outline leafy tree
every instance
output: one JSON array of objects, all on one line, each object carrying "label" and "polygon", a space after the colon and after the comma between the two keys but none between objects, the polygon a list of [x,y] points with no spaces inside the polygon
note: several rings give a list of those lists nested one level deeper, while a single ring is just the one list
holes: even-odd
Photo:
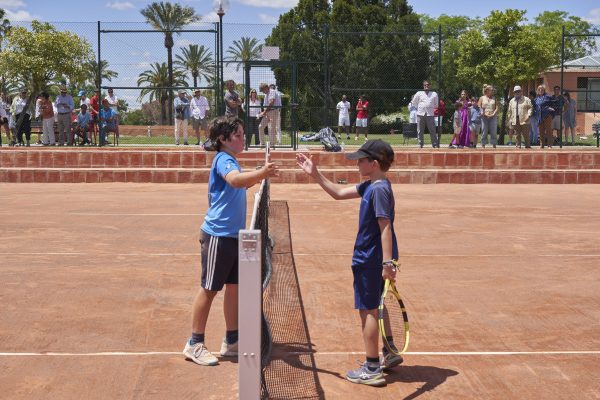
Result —
[{"label": "leafy tree", "polygon": [[534,26],[525,24],[525,10],[508,9],[504,11],[494,11],[484,19],[480,29],[467,31],[459,37],[459,44],[457,59],[457,78],[462,79],[471,79],[480,87],[485,83],[493,84],[500,92],[503,102],[503,109],[500,136],[500,143],[503,143],[506,121],[506,112],[508,105],[510,86],[516,82],[534,79],[540,71],[544,70],[552,64],[553,43],[546,38],[544,31]]},{"label": "leafy tree", "polygon": [[188,71],[192,75],[194,87],[198,87],[198,78],[203,78],[208,81],[214,72],[214,62],[212,54],[209,50],[202,45],[190,45],[186,48],[181,48],[183,55],[177,55],[176,58],[175,64],[181,67],[181,69]]},{"label": "leafy tree", "polygon": [[[424,32],[438,32],[439,27],[441,27],[442,33],[442,82],[437,82],[437,73],[433,74],[431,80],[434,87],[440,88],[440,92],[448,99],[454,99],[458,98],[461,90],[465,89],[471,94],[480,93],[480,88],[471,78],[459,79],[457,75],[458,66],[457,62],[460,49],[460,36],[469,31],[479,29],[482,21],[478,18],[471,18],[467,16],[451,16],[443,14],[436,18],[433,18],[427,15],[420,15]],[[432,37],[430,44],[433,49],[437,49],[439,45],[437,37]]]},{"label": "leafy tree", "polygon": [[[97,87],[100,85],[97,79],[98,73],[98,63],[96,59],[90,59],[85,65],[86,73],[87,77],[86,81],[89,81],[92,86]],[[100,65],[100,69],[101,77],[102,81],[112,81],[112,79],[118,77],[118,72],[108,69],[108,60],[101,60]]]},{"label": "leafy tree", "polygon": [[[301,124],[313,125],[328,122],[329,108],[337,102],[342,93],[342,88],[353,90],[348,95],[355,100],[359,94],[358,89],[366,89],[365,94],[369,95],[372,114],[396,111],[407,103],[411,94],[405,89],[420,87],[421,81],[429,76],[431,69],[430,49],[427,41],[420,34],[422,30],[418,15],[413,13],[405,0],[373,1],[350,0],[346,1],[307,0],[299,2],[297,6],[279,18],[279,22],[265,42],[270,45],[279,46],[281,60],[315,61],[315,64],[303,64],[298,73],[298,97],[303,106],[300,110],[299,120]],[[289,90],[284,71],[275,70],[278,85],[284,92]],[[308,121],[307,111],[311,107],[319,107],[322,111],[319,120]],[[329,72],[322,66],[323,60],[330,65]],[[415,35],[399,35],[395,32],[411,32]],[[378,89],[388,89],[384,93]]]},{"label": "leafy tree", "polygon": [[59,31],[51,24],[34,20],[31,24],[31,30],[21,27],[12,27],[6,35],[5,40],[6,46],[0,58],[0,69],[8,80],[23,82],[30,90],[27,106],[28,108],[37,94],[51,84],[60,80],[79,82],[85,78],[85,70],[84,66],[92,57],[92,52],[90,44],[78,35],[68,31]]},{"label": "leafy tree", "polygon": [[261,59],[262,46],[256,38],[243,37],[239,40],[234,40],[232,45],[228,47],[227,53],[230,55],[225,59],[231,61],[236,61],[240,62],[236,68],[237,72],[243,64],[243,62],[254,60]]},{"label": "leafy tree", "polygon": [[[536,16],[534,25],[542,29],[544,33],[544,39],[553,44],[553,51],[551,65],[559,65],[561,57],[562,33],[562,26],[565,25],[565,34],[578,34],[583,35],[600,33],[600,29],[593,26],[588,22],[576,16],[570,15],[566,12],[562,11],[546,11]],[[578,37],[565,37],[565,61],[579,58],[594,53],[598,48],[596,38],[591,36],[582,36]]]},{"label": "leafy tree", "polygon": [[[172,91],[164,88],[169,86],[169,78],[168,67],[166,63],[153,63],[150,69],[141,73],[137,81],[138,86],[145,84],[140,93],[139,100],[141,101],[147,95],[150,102],[158,100],[161,107],[160,120],[161,126],[166,124],[167,109],[172,109],[173,102],[169,100],[169,95]],[[173,71],[173,83],[178,86],[187,86],[185,79],[185,73],[177,69]]]},{"label": "leafy tree", "polygon": [[[175,78],[173,68],[172,48],[174,47],[173,33],[188,24],[199,21],[201,17],[197,15],[192,7],[185,7],[176,3],[162,2],[154,2],[140,11],[147,21],[154,29],[164,31],[165,36],[164,45],[167,49],[168,86],[173,87]],[[170,106],[168,110],[169,124],[173,124],[173,111]],[[170,103],[173,103],[173,91],[169,89],[167,96]]]}]

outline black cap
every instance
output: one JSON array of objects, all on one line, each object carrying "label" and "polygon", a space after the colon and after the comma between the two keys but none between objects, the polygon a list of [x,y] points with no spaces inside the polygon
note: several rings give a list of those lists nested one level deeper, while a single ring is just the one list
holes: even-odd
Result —
[{"label": "black cap", "polygon": [[355,160],[367,157],[379,161],[392,163],[394,160],[394,152],[391,146],[386,142],[380,139],[374,140],[368,140],[362,145],[358,151],[351,153],[347,153],[346,156],[347,159]]}]

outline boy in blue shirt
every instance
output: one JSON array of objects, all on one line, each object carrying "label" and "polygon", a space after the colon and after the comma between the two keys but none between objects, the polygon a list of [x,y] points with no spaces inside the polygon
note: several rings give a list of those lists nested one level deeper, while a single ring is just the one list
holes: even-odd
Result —
[{"label": "boy in blue shirt", "polygon": [[75,128],[73,130],[73,134],[80,137],[81,141],[80,145],[85,145],[86,143],[90,143],[88,139],[88,133],[90,125],[91,119],[91,115],[87,111],[87,107],[86,103],[81,105],[81,110],[77,117],[76,124]]},{"label": "boy in blue shirt", "polygon": [[393,225],[395,216],[394,207],[395,203],[390,181],[386,178],[386,174],[394,160],[394,152],[389,144],[381,140],[369,140],[356,152],[345,155],[349,159],[357,160],[357,165],[361,175],[370,179],[353,187],[343,187],[335,184],[329,180],[317,169],[317,165],[311,158],[301,153],[297,154],[297,165],[313,178],[332,197],[337,200],[361,198],[359,216],[359,226],[352,259],[352,270],[354,278],[354,286],[355,308],[359,310],[366,353],[366,360],[359,369],[348,371],[346,377],[352,382],[375,386],[385,385],[383,370],[402,363],[402,358],[383,351],[383,366],[380,361],[378,347],[379,334],[377,310],[385,279],[395,279],[396,271],[392,259],[398,259],[398,249]]},{"label": "boy in blue shirt", "polygon": [[266,178],[277,175],[277,167],[272,163],[268,162],[260,169],[243,173],[236,158],[245,148],[244,130],[242,121],[236,117],[221,117],[214,120],[208,134],[217,152],[212,164],[209,181],[209,207],[201,228],[201,254],[202,264],[201,287],[195,298],[192,313],[192,336],[186,343],[183,353],[185,357],[201,365],[217,365],[219,360],[205,347],[205,329],[211,305],[215,296],[225,285],[224,310],[226,334],[219,353],[226,357],[237,357],[238,341],[238,231],[246,228],[246,189]]}]

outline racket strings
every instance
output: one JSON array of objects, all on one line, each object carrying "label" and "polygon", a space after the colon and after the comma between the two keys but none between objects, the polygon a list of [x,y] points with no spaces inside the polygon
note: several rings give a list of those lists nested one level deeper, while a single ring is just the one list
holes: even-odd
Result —
[{"label": "racket strings", "polygon": [[383,320],[384,330],[383,334],[385,347],[391,352],[398,355],[404,347],[406,332],[403,311],[395,294],[391,290],[385,295],[383,314]]}]

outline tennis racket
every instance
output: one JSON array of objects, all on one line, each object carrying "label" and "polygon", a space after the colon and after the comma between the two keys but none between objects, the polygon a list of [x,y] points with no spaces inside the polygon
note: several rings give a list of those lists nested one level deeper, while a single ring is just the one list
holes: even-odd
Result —
[{"label": "tennis racket", "polygon": [[[391,353],[395,355],[400,355],[406,351],[409,343],[409,335],[410,337],[408,316],[403,302],[394,282],[386,278],[378,310],[378,318],[379,328],[385,348]],[[397,269],[400,264],[394,263]]]}]

